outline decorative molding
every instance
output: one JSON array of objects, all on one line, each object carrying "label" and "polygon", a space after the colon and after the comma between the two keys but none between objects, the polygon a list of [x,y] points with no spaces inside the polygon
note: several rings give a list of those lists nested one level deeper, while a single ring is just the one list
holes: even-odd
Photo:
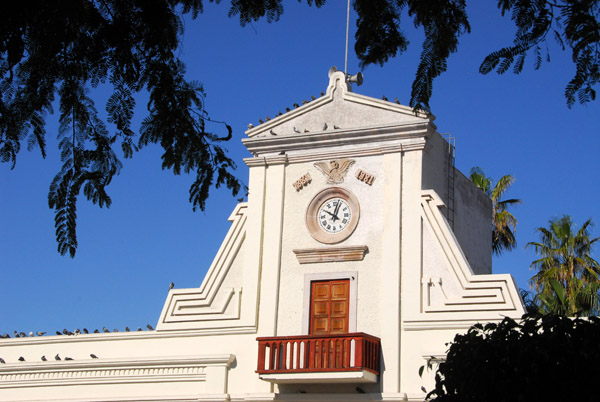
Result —
[{"label": "decorative molding", "polygon": [[221,355],[189,356],[165,357],[167,358],[144,357],[133,360],[109,359],[97,359],[85,361],[57,361],[11,364],[0,365],[0,389],[7,388],[77,385],[141,383],[195,381],[202,382],[207,380],[206,367],[211,366],[220,366],[228,369],[236,357],[230,353]]},{"label": "decorative molding", "polygon": [[312,178],[308,172],[307,172],[298,179],[293,183],[293,187],[298,191],[299,191],[312,182]]},{"label": "decorative molding", "polygon": [[[187,321],[190,316],[193,322],[199,319],[206,320],[214,319],[219,320],[231,320],[240,318],[240,308],[242,288],[230,288],[224,290],[226,296],[220,306],[209,305],[203,302],[194,299],[190,300],[179,300],[175,302],[171,317],[173,317],[172,321]],[[229,305],[233,305],[234,311],[229,314],[224,314]],[[183,318],[180,320],[176,320],[175,317]]]},{"label": "decorative molding", "polygon": [[447,357],[447,353],[437,352],[435,353],[427,354],[423,354],[421,355],[423,359],[427,361],[432,360],[436,362],[438,362],[445,361]]},{"label": "decorative molding", "polygon": [[244,241],[246,232],[245,227],[247,219],[247,203],[242,203],[237,206],[229,218],[232,225],[214,259],[200,287],[189,289],[174,289],[170,290],[157,326],[157,331],[202,330],[212,333],[216,330],[225,333],[233,333],[237,329],[247,331],[248,323],[241,323],[242,288],[223,288],[223,283]]},{"label": "decorative molding", "polygon": [[478,323],[485,322],[483,323],[492,322],[500,322],[503,318],[503,316],[490,314],[478,316],[477,318],[470,318],[451,320],[453,319],[442,319],[438,320],[434,319],[413,319],[403,320],[402,325],[402,329],[405,331],[420,331],[443,330],[455,330],[465,332],[472,326]]},{"label": "decorative molding", "polygon": [[254,393],[250,394],[246,393],[247,394],[230,394],[230,401],[233,402],[251,402],[249,401],[256,402],[261,402],[274,401],[282,398],[279,398],[280,394],[276,393]]},{"label": "decorative molding", "polygon": [[326,179],[326,183],[331,184],[338,184],[343,183],[348,170],[355,162],[354,160],[345,158],[343,159],[338,159],[330,160],[328,163],[323,161],[312,164],[324,175]]},{"label": "decorative molding", "polygon": [[[384,143],[396,142],[403,147],[411,148],[412,140],[416,140],[420,148],[424,148],[426,142],[417,141],[429,137],[435,130],[435,125],[429,121],[425,120],[381,125],[339,130],[314,133],[307,133],[264,138],[248,138],[241,140],[253,155],[260,155],[248,160],[265,157],[269,158],[276,157],[281,152],[288,153],[292,151],[303,150],[313,151],[319,148],[337,148],[350,146],[376,144],[381,148],[385,148]],[[293,156],[288,154],[288,161]]]},{"label": "decorative molding", "polygon": [[260,374],[259,377],[262,380],[279,384],[326,384],[333,385],[343,383],[376,383],[378,379],[378,375],[366,370],[359,370],[355,371],[337,371],[325,372],[303,373],[278,373]]},{"label": "decorative molding", "polygon": [[284,164],[288,163],[288,159],[287,155],[271,155],[265,157],[265,161],[267,166],[271,166]]},{"label": "decorative molding", "polygon": [[23,342],[20,346],[41,345],[49,345],[74,344],[81,342],[102,342],[143,340],[150,339],[154,340],[166,338],[183,338],[203,336],[230,334],[251,334],[256,333],[256,325],[237,325],[234,327],[225,328],[203,329],[173,330],[168,332],[146,331],[116,332],[92,334],[83,334],[76,336],[50,336],[19,338],[0,339],[0,347],[9,345],[13,346]]},{"label": "decorative molding", "polygon": [[[333,151],[315,152],[308,154],[288,155],[288,164],[310,162],[320,159],[328,159],[356,157],[375,156],[392,153],[415,151],[423,150],[427,142],[423,139],[411,141],[410,143],[400,143],[383,146],[379,145],[370,145],[356,149],[343,149],[337,148]],[[257,156],[243,159],[248,167],[267,166],[266,158]]]},{"label": "decorative molding", "polygon": [[319,248],[297,249],[293,250],[300,264],[347,261],[362,261],[369,248],[365,245],[360,246],[349,246],[341,247]]},{"label": "decorative molding", "polygon": [[[422,312],[428,315],[432,313],[459,313],[468,315],[479,312],[495,312],[518,317],[525,313],[513,278],[509,274],[479,275],[474,274],[459,246],[457,240],[440,210],[444,205],[439,196],[432,190],[423,190],[421,208],[423,224],[423,231],[426,227],[432,234],[440,245],[449,267],[449,272],[453,280],[459,287],[458,294],[448,296],[444,290],[442,278],[421,277]],[[432,302],[431,296],[433,291],[437,292],[437,302]]]},{"label": "decorative molding", "polygon": [[361,181],[370,186],[371,186],[374,180],[375,180],[375,176],[366,172],[359,168],[356,172],[355,176],[357,180]]}]

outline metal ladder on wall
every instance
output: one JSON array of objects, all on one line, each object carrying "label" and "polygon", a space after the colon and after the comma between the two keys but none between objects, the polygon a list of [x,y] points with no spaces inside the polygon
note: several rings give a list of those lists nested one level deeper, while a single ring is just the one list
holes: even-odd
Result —
[{"label": "metal ladder on wall", "polygon": [[448,186],[447,190],[446,217],[451,229],[454,230],[455,197],[455,138],[449,133],[445,134],[441,134],[448,144],[448,153],[447,180]]}]

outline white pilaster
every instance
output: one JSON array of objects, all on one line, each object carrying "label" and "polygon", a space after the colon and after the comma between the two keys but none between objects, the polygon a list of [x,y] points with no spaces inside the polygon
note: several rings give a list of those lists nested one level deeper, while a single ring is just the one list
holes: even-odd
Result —
[{"label": "white pilaster", "polygon": [[270,158],[266,168],[265,199],[264,204],[265,206],[263,220],[264,229],[263,236],[262,268],[260,284],[260,311],[258,332],[259,336],[277,336],[277,322],[281,251],[283,217],[285,174],[286,157],[277,158]]},{"label": "white pilaster", "polygon": [[[401,322],[411,316],[417,315],[421,309],[420,285],[422,252],[421,219],[422,156],[421,150],[404,153],[402,164],[403,168],[402,181],[402,219],[401,276],[400,280],[402,297],[401,312]],[[413,352],[409,350],[415,346],[401,340],[401,355],[405,357],[401,359],[400,370],[402,374],[404,370],[418,370],[414,367],[414,362],[407,358]],[[414,388],[414,384],[406,384],[406,378],[413,378],[407,372],[400,377],[404,380],[400,385],[402,390]]]},{"label": "white pilaster", "polygon": [[385,177],[383,206],[384,216],[382,258],[385,262],[381,268],[381,302],[380,306],[381,322],[386,323],[381,330],[383,363],[381,380],[384,393],[395,393],[399,391],[400,381],[400,282],[401,256],[400,252],[402,220],[401,214],[402,176],[402,154],[398,152],[384,154],[384,177]]}]

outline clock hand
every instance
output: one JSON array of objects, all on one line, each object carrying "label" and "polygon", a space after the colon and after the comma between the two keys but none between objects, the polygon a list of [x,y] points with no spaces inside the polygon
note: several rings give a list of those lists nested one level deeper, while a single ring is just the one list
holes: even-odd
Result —
[{"label": "clock hand", "polygon": [[334,220],[336,219],[340,219],[338,218],[337,217],[337,216],[330,212],[326,210],[324,210],[322,211],[328,214],[334,218]]},{"label": "clock hand", "polygon": [[339,220],[339,217],[337,216],[339,209],[341,205],[341,203],[338,199],[338,202],[334,210],[334,212],[332,216],[334,217],[334,221],[337,220]]}]

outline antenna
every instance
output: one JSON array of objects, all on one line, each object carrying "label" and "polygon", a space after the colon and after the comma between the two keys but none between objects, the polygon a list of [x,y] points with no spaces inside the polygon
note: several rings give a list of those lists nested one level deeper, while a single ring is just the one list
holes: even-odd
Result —
[{"label": "antenna", "polygon": [[[349,30],[350,6],[350,0],[347,0],[347,12],[346,37],[345,60],[345,64],[344,71],[345,79],[348,84],[356,83],[359,87],[363,82],[363,76],[361,72],[359,72],[355,75],[348,75],[347,71],[348,57]],[[330,78],[332,74],[338,70],[333,66],[329,71]],[[347,87],[350,88],[350,86]]]},{"label": "antenna", "polygon": [[344,73],[347,74],[348,54],[349,31],[349,26],[350,6],[350,0],[348,0],[347,3],[347,18],[346,33],[346,37],[345,58],[345,66]]}]

